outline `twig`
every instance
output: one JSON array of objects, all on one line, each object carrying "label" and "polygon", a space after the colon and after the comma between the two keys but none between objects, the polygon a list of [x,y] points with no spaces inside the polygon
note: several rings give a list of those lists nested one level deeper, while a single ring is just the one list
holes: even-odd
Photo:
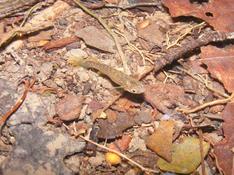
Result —
[{"label": "twig", "polygon": [[3,126],[5,123],[8,118],[9,120],[9,118],[13,113],[17,111],[17,109],[21,106],[25,99],[27,95],[27,94],[31,88],[34,84],[35,83],[35,79],[31,82],[28,80],[23,81],[25,84],[25,89],[22,95],[16,102],[14,106],[5,114],[1,117],[0,121],[0,125]]},{"label": "twig", "polygon": [[179,36],[175,41],[171,43],[169,42],[170,40],[168,36],[168,32],[167,35],[167,48],[165,49],[168,49],[176,45],[178,45],[179,41],[180,41],[186,37],[186,36],[192,32],[192,30],[196,29],[195,28],[201,27],[206,23],[204,22],[201,23],[196,25],[189,28],[187,28],[185,32],[179,35]]},{"label": "twig", "polygon": [[33,14],[31,13],[41,7],[42,3],[42,2],[35,4],[34,6],[30,8],[28,12],[26,14],[21,24],[20,23],[20,27],[23,27],[26,22],[31,14]]},{"label": "twig", "polygon": [[125,155],[115,150],[109,148],[105,146],[99,144],[95,142],[80,135],[79,136],[80,138],[86,141],[95,145],[100,148],[104,149],[105,150],[116,154],[124,159],[125,159],[142,170],[144,172],[154,173],[158,173],[158,171],[152,169],[146,168],[133,160],[129,158]]},{"label": "twig", "polygon": [[125,56],[121,47],[120,42],[119,44],[118,39],[115,34],[104,21],[102,18],[92,12],[81,3],[80,2],[79,0],[74,0],[74,1],[81,9],[94,18],[98,20],[98,21],[105,29],[113,39],[115,43],[117,49],[123,65],[124,71],[126,74],[130,74],[130,71],[127,64],[127,59],[126,61]]},{"label": "twig", "polygon": [[153,3],[149,2],[142,2],[144,3],[129,4],[116,5],[112,4],[105,4],[105,7],[114,8],[119,8],[123,10],[129,9],[137,7],[146,7],[159,6],[162,4],[158,2],[151,2]]},{"label": "twig", "polygon": [[130,42],[126,36],[120,32],[116,30],[113,31],[115,32],[123,37],[124,37],[124,38],[129,46],[136,50],[140,55],[141,56],[143,61],[143,65],[145,65],[145,60],[149,61],[152,65],[153,63],[153,61],[148,58],[145,58],[145,57],[141,50],[137,48],[134,44],[130,43]]},{"label": "twig", "polygon": [[201,110],[207,107],[221,104],[225,104],[232,100],[233,96],[234,98],[234,92],[232,95],[225,99],[220,99],[205,103],[201,105],[191,109],[178,109],[178,111],[184,113],[184,114],[188,114],[196,112]]},{"label": "twig", "polygon": [[194,79],[204,84],[208,90],[212,91],[226,98],[230,96],[224,92],[222,92],[216,89],[211,86],[206,82],[200,79],[193,74],[187,70],[180,67],[177,67],[178,70],[179,68],[179,70],[184,72],[190,76]]},{"label": "twig", "polygon": [[51,22],[45,22],[45,23],[35,26],[27,26],[29,25],[22,27],[17,27],[8,32],[9,33],[4,34],[4,35],[0,42],[0,47],[14,39],[14,38],[18,36],[21,37],[25,35],[29,35],[28,34],[36,32],[44,29],[49,28],[53,26]]},{"label": "twig", "polygon": [[203,136],[202,131],[200,128],[198,132],[199,136],[199,140],[200,148],[201,161],[202,175],[206,175],[205,166],[204,159],[204,155],[203,140]]},{"label": "twig", "polygon": [[169,49],[165,55],[160,58],[156,59],[155,64],[155,69],[156,73],[158,71],[168,64],[170,64],[174,61],[177,60],[186,54],[192,51],[197,48],[208,44],[211,42],[216,42],[234,39],[234,32],[228,33],[222,33],[214,31],[209,31],[199,35],[201,36],[197,39],[191,39],[189,40],[187,36],[187,41],[181,44],[181,47],[171,48]]}]

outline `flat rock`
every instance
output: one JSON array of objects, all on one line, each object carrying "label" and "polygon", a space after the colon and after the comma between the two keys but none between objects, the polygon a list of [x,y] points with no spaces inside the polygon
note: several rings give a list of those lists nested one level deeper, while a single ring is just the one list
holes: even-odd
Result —
[{"label": "flat rock", "polygon": [[99,29],[94,26],[90,26],[83,28],[79,30],[76,32],[76,36],[83,39],[86,44],[94,48],[104,51],[114,53],[115,51],[114,47],[115,45],[114,41],[111,38],[104,30]]},{"label": "flat rock", "polygon": [[[1,174],[8,175],[16,174],[20,175],[27,174],[29,175],[34,174],[74,174],[71,170],[66,167],[63,161],[66,156],[82,151],[85,145],[84,141],[77,140],[72,138],[68,135],[60,132],[60,129],[49,129],[46,127],[47,117],[51,112],[52,104],[55,99],[51,96],[44,98],[36,94],[29,93],[21,107],[11,116],[7,123],[11,132],[15,138],[15,142],[12,150],[9,154],[6,161],[1,166]],[[16,88],[12,82],[8,82],[4,79],[0,79],[0,115],[2,115],[8,111],[15,103],[18,97],[17,97],[19,93],[15,90]]]}]

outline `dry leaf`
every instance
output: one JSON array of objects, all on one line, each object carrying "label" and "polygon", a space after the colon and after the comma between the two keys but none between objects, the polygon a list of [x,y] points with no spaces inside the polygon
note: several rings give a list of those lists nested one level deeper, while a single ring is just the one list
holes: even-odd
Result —
[{"label": "dry leaf", "polygon": [[196,3],[191,3],[191,1],[189,0],[163,0],[163,4],[167,7],[169,8],[170,13],[172,17],[185,16],[193,16],[202,19],[208,23],[216,29],[216,30],[224,32],[234,32],[234,25],[233,21],[234,11],[234,5],[233,0],[217,0],[209,1],[209,3],[204,3],[200,4]]},{"label": "dry leaf", "polygon": [[[199,139],[192,137],[184,137],[181,143],[174,143],[173,146],[172,151],[173,149],[172,156],[172,161],[169,163],[163,159],[160,158],[157,163],[157,166],[161,169],[165,171],[168,171],[183,174],[189,174],[196,170],[196,169],[199,165],[201,162],[200,146],[200,142]],[[203,142],[204,157],[205,156],[206,156],[209,150],[210,146],[207,142]]]},{"label": "dry leaf", "polygon": [[218,48],[214,46],[207,46],[201,48],[201,56],[202,60],[201,61],[208,66],[208,70],[211,74],[214,77],[224,84],[225,88],[230,92],[234,92],[234,68],[233,70],[234,64],[234,46],[223,48]]},{"label": "dry leaf", "polygon": [[56,104],[55,109],[56,107],[56,112],[59,116],[60,119],[64,121],[70,121],[75,119],[78,118],[81,111],[82,105],[84,101],[84,97],[82,96],[70,95],[68,95],[66,96]]},{"label": "dry leaf", "polygon": [[155,46],[156,45],[160,47],[162,47],[162,44],[165,39],[166,30],[167,30],[165,26],[169,25],[167,23],[162,20],[157,20],[152,22],[147,26],[143,28],[138,29],[138,34],[139,38],[141,38],[151,43]]},{"label": "dry leaf", "polygon": [[161,121],[159,126],[152,135],[149,136],[146,141],[146,145],[152,150],[165,159],[170,162],[172,158],[171,155],[172,144],[174,129],[174,121],[170,120],[166,121]]},{"label": "dry leaf", "polygon": [[214,146],[216,156],[218,161],[219,167],[221,167],[224,172],[225,175],[233,174],[232,173],[232,169],[234,169],[233,162],[233,154],[232,150],[234,146],[234,123],[234,103],[231,103],[227,104],[224,110],[222,115],[224,121],[223,128],[225,139],[224,139],[220,142]]},{"label": "dry leaf", "polygon": [[169,109],[173,109],[180,104],[180,103],[184,105],[189,106],[195,105],[194,102],[187,98],[185,98],[185,93],[183,88],[179,86],[171,84],[157,83],[152,85],[147,85],[146,88],[144,95],[146,101],[150,103],[151,105],[159,110],[164,113],[169,113],[172,111]]},{"label": "dry leaf", "polygon": [[123,132],[124,131],[129,128],[133,126],[135,124],[134,122],[134,118],[125,113],[117,113],[117,116],[115,122],[111,122],[107,120],[101,119],[98,120],[98,124],[100,128],[97,135],[98,138],[111,139],[121,136]]},{"label": "dry leaf", "polygon": [[109,147],[109,148],[113,149],[117,151],[121,151],[122,152],[128,149],[129,145],[129,144],[131,141],[132,137],[129,135],[123,135],[121,139],[116,140],[115,142],[110,144]]}]

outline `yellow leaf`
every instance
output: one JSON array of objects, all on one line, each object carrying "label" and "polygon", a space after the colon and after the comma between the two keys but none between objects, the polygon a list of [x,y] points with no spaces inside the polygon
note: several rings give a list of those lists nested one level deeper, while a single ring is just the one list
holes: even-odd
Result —
[{"label": "yellow leaf", "polygon": [[[201,163],[200,146],[199,142],[200,143],[199,139],[192,137],[184,137],[181,143],[173,144],[172,151],[172,161],[169,163],[163,159],[161,158],[158,160],[157,165],[161,170],[167,171],[184,174],[188,174],[191,173],[196,170],[196,169],[199,165]],[[206,156],[208,152],[210,147],[209,143],[205,142],[203,142],[204,157],[205,156]]]}]

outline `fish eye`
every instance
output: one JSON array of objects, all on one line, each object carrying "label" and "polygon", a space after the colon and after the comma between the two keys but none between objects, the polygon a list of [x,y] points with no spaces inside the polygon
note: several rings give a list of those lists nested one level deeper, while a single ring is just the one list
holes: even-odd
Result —
[{"label": "fish eye", "polygon": [[136,90],[134,89],[131,90],[133,91],[131,92],[136,93]]}]

